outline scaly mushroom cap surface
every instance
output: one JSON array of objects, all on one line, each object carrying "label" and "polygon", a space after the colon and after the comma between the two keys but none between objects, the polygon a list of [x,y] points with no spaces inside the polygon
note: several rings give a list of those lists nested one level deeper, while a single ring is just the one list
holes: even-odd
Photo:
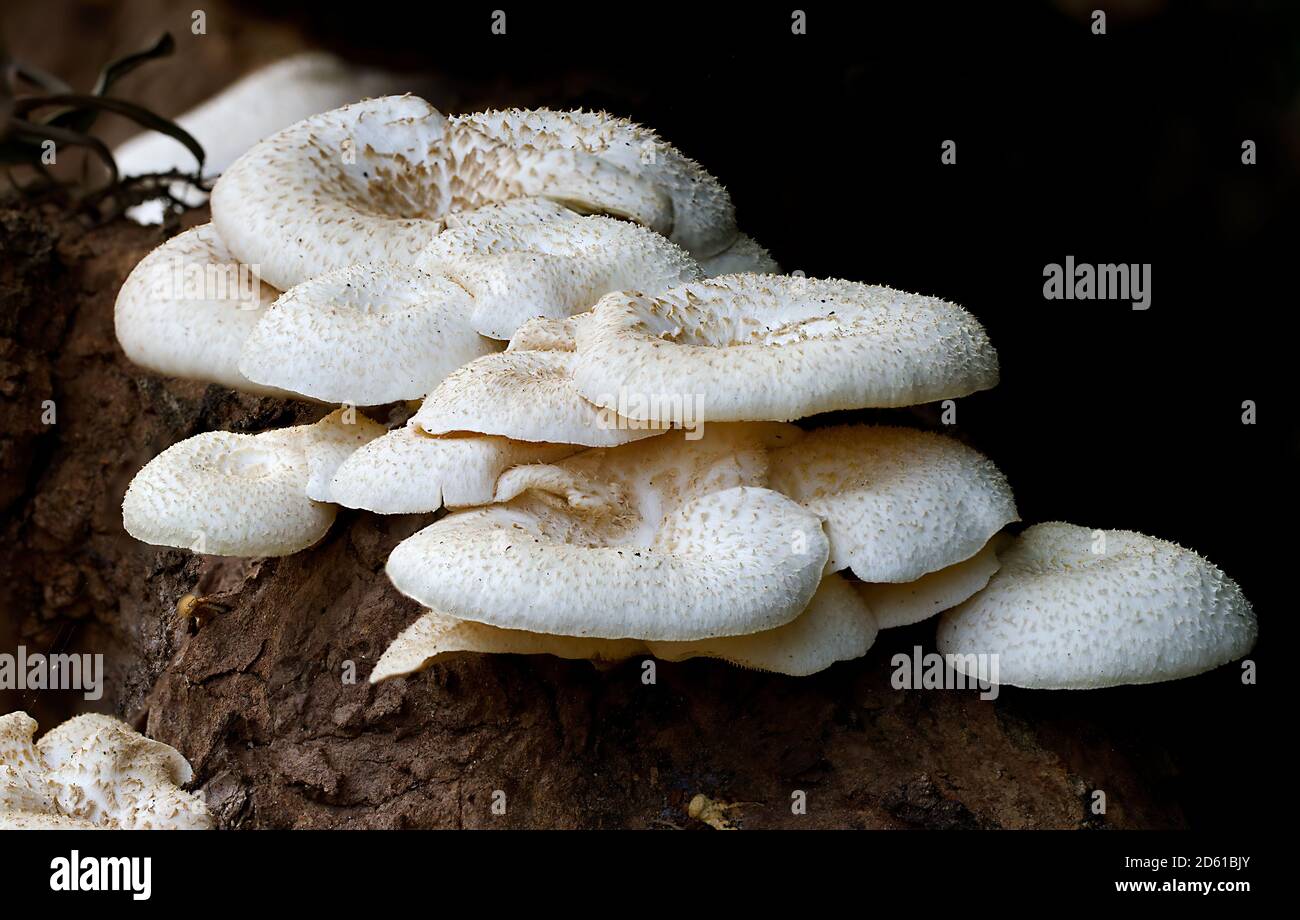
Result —
[{"label": "scaly mushroom cap surface", "polygon": [[457,618],[508,628],[580,637],[682,640],[751,633],[783,625],[802,612],[816,588],[829,549],[819,520],[785,497],[752,485],[766,476],[766,441],[784,434],[763,426],[715,426],[702,440],[692,442],[675,433],[616,448],[585,452],[555,464],[518,467],[499,478],[495,506],[452,514],[396,546],[388,562],[388,575],[398,589],[426,606]]},{"label": "scaly mushroom cap surface", "polygon": [[546,654],[562,658],[612,662],[647,654],[666,660],[679,661],[698,657],[719,658],[740,666],[801,677],[824,669],[837,661],[861,657],[873,643],[877,629],[871,611],[841,577],[832,575],[824,579],[807,607],[794,621],[775,629],[742,636],[721,637],[688,642],[646,642],[630,639],[598,639],[551,635],[489,626],[428,611],[400,635],[380,657],[369,679],[373,683],[419,671],[441,657],[465,653]]},{"label": "scaly mushroom cap surface", "polygon": [[612,446],[656,435],[668,427],[628,420],[583,399],[576,390],[572,372],[574,353],[549,349],[545,351],[510,351],[484,356],[450,373],[426,398],[410,422],[427,433],[470,432],[502,436],[521,441],[563,443],[593,447]]},{"label": "scaly mushroom cap surface", "polygon": [[443,276],[392,263],[363,263],[324,273],[287,291],[266,311],[245,342],[239,367],[251,379],[325,402],[372,405],[422,397],[454,369],[501,347],[475,332],[469,320],[473,299],[462,286]]},{"label": "scaly mushroom cap surface", "polygon": [[[599,199],[568,198],[584,210],[597,210],[632,219],[663,234],[701,259],[714,255],[731,246],[737,235],[733,205],[727,192],[700,164],[690,159],[649,129],[603,112],[532,110],[511,109],[476,113],[452,119],[459,124],[465,124],[516,149],[547,151],[579,150],[654,189],[656,196],[666,199],[668,209],[637,206],[634,198],[622,203],[603,194]],[[550,196],[566,201],[562,194]]]},{"label": "scaly mushroom cap surface", "polygon": [[813,430],[795,446],[773,453],[771,485],[824,519],[831,544],[830,571],[849,568],[864,582],[905,583],[972,557],[1005,525],[1019,518],[1006,477],[985,457],[959,442],[942,435],[897,427],[854,425]]},{"label": "scaly mushroom cap surface", "polygon": [[211,224],[204,224],[179,234],[149,253],[131,272],[117,295],[114,318],[117,338],[126,356],[134,363],[158,374],[212,382],[247,392],[270,395],[285,395],[281,390],[250,381],[238,368],[240,351],[254,327],[280,292],[260,280],[229,251]]},{"label": "scaly mushroom cap surface", "polygon": [[[511,131],[511,124],[528,122],[527,112],[490,113],[449,120],[423,100],[412,96],[391,96],[349,105],[302,121],[253,146],[222,175],[212,194],[213,221],[232,250],[271,283],[284,290],[327,271],[362,262],[409,262],[447,223],[447,215],[514,198],[534,196],[632,218],[657,230],[675,227],[672,195],[655,184],[661,176],[621,169],[611,158],[590,151],[578,133]],[[545,113],[542,121],[564,120],[563,113]]]},{"label": "scaly mushroom cap surface", "polygon": [[[1128,531],[1100,531],[1058,522],[1031,526],[1001,554],[1002,567],[984,589],[940,618],[936,645],[941,653],[962,656],[977,654],[997,655],[999,683],[1038,689],[1082,689],[1157,682],[1195,675],[1246,655],[1258,635],[1255,614],[1238,585],[1209,561],[1176,544]],[[954,665],[964,671],[961,658]]]},{"label": "scaly mushroom cap surface", "polygon": [[535,317],[563,318],[589,310],[603,294],[624,289],[654,294],[702,277],[698,263],[683,249],[650,229],[603,216],[582,216],[570,211],[523,220],[508,206],[479,208],[485,215],[471,223],[441,232],[416,260],[423,270],[447,275],[471,295],[470,323],[481,335],[508,341],[523,322]]},{"label": "scaly mushroom cap surface", "polygon": [[994,539],[971,558],[923,576],[915,581],[900,584],[856,582],[854,587],[873,612],[879,629],[900,627],[920,622],[955,606],[985,587],[1000,566]]},{"label": "scaly mushroom cap surface", "polygon": [[314,424],[251,435],[220,431],[202,433],[170,447],[149,462],[133,479],[123,500],[123,524],[132,537],[151,544],[190,548],[202,553],[238,556],[270,556],[290,554],[313,544],[326,533],[338,509],[328,502],[329,483],[347,454],[384,433],[383,428],[358,413],[349,425],[350,410],[340,409]]},{"label": "scaly mushroom cap surface", "polygon": [[723,275],[743,273],[770,274],[781,274],[781,267],[766,248],[747,235],[741,233],[728,248],[712,256],[700,260],[699,265],[707,279]]},{"label": "scaly mushroom cap surface", "polygon": [[590,318],[577,328],[575,377],[580,395],[606,408],[617,405],[620,393],[632,393],[625,415],[658,421],[667,409],[685,399],[701,399],[710,421],[791,420],[831,410],[906,406],[968,394],[997,384],[998,359],[981,325],[962,308],[941,300],[853,282],[743,273],[685,285],[657,297],[612,292],[597,303]]},{"label": "scaly mushroom cap surface", "polygon": [[338,467],[329,490],[331,500],[341,505],[384,514],[405,514],[437,511],[441,506],[460,507],[492,503],[498,477],[507,469],[521,464],[551,463],[575,452],[578,448],[565,444],[526,443],[495,436],[434,437],[409,424],[378,438],[355,451]]},{"label": "scaly mushroom cap surface", "polygon": [[202,799],[179,788],[192,779],[192,770],[183,756],[170,746],[145,738],[120,721],[103,715],[82,715],[61,724],[32,745],[36,722],[22,712],[0,716],[0,828],[208,829],[213,824]]}]

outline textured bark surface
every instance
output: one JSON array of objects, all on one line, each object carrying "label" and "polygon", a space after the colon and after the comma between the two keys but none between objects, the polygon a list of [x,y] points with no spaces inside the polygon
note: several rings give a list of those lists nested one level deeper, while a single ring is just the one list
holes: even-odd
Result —
[{"label": "textured bark surface", "polygon": [[[1174,761],[1144,731],[1124,690],[1080,695],[1005,692],[995,703],[959,691],[900,691],[889,686],[893,654],[932,644],[932,624],[884,633],[866,658],[802,680],[740,670],[720,662],[658,663],[656,683],[647,686],[639,661],[599,672],[588,664],[537,657],[465,657],[375,688],[365,682],[376,656],[420,611],[388,585],[381,569],[393,544],[433,518],[342,513],[325,540],[309,551],[279,560],[229,560],[140,545],[121,529],[120,500],[133,472],[167,445],[206,429],[255,430],[317,418],[327,410],[153,376],[127,363],[113,336],[112,309],[117,288],[133,264],[160,240],[160,231],[121,223],[90,231],[27,210],[0,212],[6,252],[0,266],[0,623],[6,647],[105,653],[110,685],[98,709],[115,712],[185,754],[223,827],[703,827],[686,814],[694,794],[737,805],[727,813],[738,827],[1174,827],[1183,825]],[[85,705],[78,696],[0,694],[0,711],[27,707],[46,727]],[[176,601],[189,592],[215,599],[194,621],[177,616]],[[1088,811],[1093,789],[1106,792],[1106,815]],[[807,815],[792,814],[791,795],[806,792]],[[55,424],[41,424],[42,400],[56,406]],[[492,812],[496,790],[505,793],[505,815]]]}]

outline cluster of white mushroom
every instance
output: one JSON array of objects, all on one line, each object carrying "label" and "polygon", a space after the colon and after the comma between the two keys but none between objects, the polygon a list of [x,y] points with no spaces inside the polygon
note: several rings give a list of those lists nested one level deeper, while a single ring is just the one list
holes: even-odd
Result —
[{"label": "cluster of white mushroom", "polygon": [[[914,623],[948,610],[938,629],[941,652],[998,655],[1000,682],[1032,687],[1091,687],[1192,675],[1245,654],[1255,642],[1255,616],[1237,586],[1195,553],[1135,534],[1042,524],[1013,539],[1000,531],[1019,518],[1006,479],[984,456],[946,436],[902,428],[841,425],[804,430],[789,423],[832,410],[898,407],[957,398],[996,384],[998,359],[980,323],[957,305],[884,287],[783,275],[763,249],[737,231],[730,197],[710,174],[642,127],[603,114],[516,110],[447,118],[409,95],[363,102],[305,120],[252,148],[223,175],[212,194],[212,223],[176,237],[141,261],[117,299],[117,336],[133,361],[159,372],[344,406],[315,424],[252,435],[210,431],[170,447],[135,476],[123,503],[127,531],[147,542],[233,556],[290,554],[322,538],[339,505],[390,514],[456,509],[396,546],[386,568],[393,585],[428,609],[380,658],[371,680],[409,673],[446,654],[466,651],[536,653],[606,661],[645,655],[671,660],[704,656],[799,676],[866,653],[879,629]],[[388,432],[354,407],[423,400],[405,425]],[[233,276],[254,280],[196,294],[177,281]]]},{"label": "cluster of white mushroom", "polygon": [[37,743],[32,741],[38,724],[22,711],[0,716],[0,829],[210,829],[212,822],[203,799],[179,788],[192,780],[192,769],[183,756],[170,746],[145,738],[120,721],[103,715],[81,715],[47,732]]}]

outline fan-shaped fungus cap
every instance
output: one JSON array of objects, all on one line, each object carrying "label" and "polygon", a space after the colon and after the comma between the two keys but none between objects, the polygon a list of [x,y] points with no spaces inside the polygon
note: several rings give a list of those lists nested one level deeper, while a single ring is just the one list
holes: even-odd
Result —
[{"label": "fan-shaped fungus cap", "polygon": [[289,290],[266,311],[245,342],[239,367],[251,379],[326,402],[373,405],[421,397],[458,366],[498,350],[499,346],[475,332],[468,320],[473,300],[463,287],[448,278],[391,263],[363,263],[324,273]]},{"label": "fan-shaped fungus cap", "polygon": [[603,451],[588,451],[553,466],[519,467],[501,476],[496,506],[451,515],[397,545],[388,562],[388,575],[400,592],[450,616],[508,628],[582,637],[682,640],[752,633],[786,624],[802,611],[815,591],[828,548],[819,520],[776,492],[745,485],[764,478],[766,466],[761,428],[712,426],[703,440],[691,442],[676,433]]},{"label": "fan-shaped fungus cap", "polygon": [[119,291],[115,307],[115,333],[125,354],[133,363],[164,375],[208,381],[251,393],[285,395],[280,390],[249,381],[238,368],[240,350],[261,316],[280,293],[260,280],[249,266],[241,264],[226,247],[211,224],[204,224],[179,234],[149,253],[132,271]]},{"label": "fan-shaped fungus cap", "polygon": [[855,583],[855,588],[873,612],[880,629],[899,627],[920,622],[955,606],[982,589],[999,567],[995,538],[969,559],[924,575],[915,581],[904,583]]},{"label": "fan-shaped fungus cap", "polygon": [[444,506],[460,507],[492,503],[498,477],[506,470],[520,464],[551,463],[575,452],[577,448],[566,444],[525,443],[494,436],[433,437],[414,426],[408,425],[379,437],[354,452],[339,466],[329,489],[330,498],[340,505],[386,514],[433,512]]},{"label": "fan-shaped fungus cap", "polygon": [[152,544],[189,548],[202,553],[239,556],[287,555],[310,546],[326,533],[338,509],[328,502],[328,488],[335,471],[349,453],[385,432],[383,428],[358,413],[350,424],[351,410],[340,409],[315,424],[251,435],[220,431],[202,433],[172,446],[153,459],[133,478],[123,501],[124,528],[136,539]]},{"label": "fan-shaped fungus cap", "polygon": [[1001,472],[980,453],[946,436],[911,429],[854,425],[816,429],[793,447],[773,453],[771,487],[790,496],[824,519],[831,544],[830,571],[849,568],[865,582],[910,582],[974,556],[995,533],[1018,517],[1010,487]]},{"label": "fan-shaped fungus cap", "polygon": [[630,639],[595,639],[534,633],[459,620],[429,610],[399,636],[380,658],[370,676],[371,683],[419,671],[440,658],[462,653],[545,654],[563,658],[611,662],[646,654],[674,662],[698,657],[719,658],[744,667],[802,677],[824,669],[837,661],[861,657],[875,640],[876,628],[872,613],[843,578],[833,575],[824,579],[806,609],[793,621],[781,627],[748,635],[723,637],[686,642],[646,642]]},{"label": "fan-shaped fungus cap", "polygon": [[202,799],[178,788],[192,780],[192,770],[183,756],[170,746],[145,738],[120,721],[103,715],[82,715],[61,724],[32,745],[36,722],[23,712],[0,716],[0,828],[209,829],[212,823]]},{"label": "fan-shaped fungus cap", "polygon": [[[984,590],[942,616],[938,627],[937,649],[952,656],[997,655],[999,683],[1037,689],[1083,689],[1157,682],[1195,675],[1248,654],[1258,632],[1255,614],[1237,584],[1203,557],[1178,545],[1129,531],[1097,531],[1061,522],[1031,526],[1001,555],[1002,567]],[[963,656],[953,662],[962,671]]]},{"label": "fan-shaped fungus cap", "polygon": [[635,395],[620,412],[636,419],[661,420],[666,410],[686,399],[702,399],[709,421],[788,420],[837,409],[904,406],[968,394],[994,385],[998,378],[997,356],[978,322],[963,309],[945,301],[847,281],[751,274],[730,275],[676,288],[656,298],[626,292],[607,295],[595,305],[592,316],[578,327],[575,375],[580,395],[604,407],[615,407],[623,392]]},{"label": "fan-shaped fungus cap", "polygon": [[429,394],[410,422],[427,433],[472,432],[502,436],[521,441],[563,443],[595,447],[617,445],[659,434],[665,427],[654,423],[630,421],[609,410],[599,408],[578,395],[572,375],[573,353],[559,350],[540,351],[510,351],[484,356],[452,372]]},{"label": "fan-shaped fungus cap", "polygon": [[[212,194],[213,220],[224,239],[243,261],[261,266],[263,277],[283,290],[330,270],[361,262],[392,261],[407,263],[444,227],[449,214],[519,197],[537,196],[630,218],[658,230],[675,228],[672,194],[655,183],[664,181],[662,173],[630,172],[593,147],[585,129],[558,132],[528,128],[530,112],[487,113],[449,121],[425,101],[411,96],[394,96],[354,104],[304,120],[251,148],[223,174]],[[545,113],[542,123],[564,123],[564,113]]]},{"label": "fan-shaped fungus cap", "polygon": [[[733,205],[724,187],[698,163],[685,156],[650,129],[603,112],[532,110],[512,110],[480,112],[455,118],[457,124],[465,124],[516,149],[544,151],[578,150],[654,188],[670,204],[665,219],[607,197],[566,199],[586,210],[602,211],[634,220],[659,232],[700,258],[715,255],[730,246],[737,236]],[[564,195],[551,195],[565,201]]]},{"label": "fan-shaped fungus cap", "polygon": [[645,227],[602,216],[583,216],[570,212],[522,220],[510,206],[492,206],[479,209],[484,215],[466,225],[445,230],[420,254],[416,263],[425,270],[446,274],[472,296],[471,324],[481,335],[508,341],[522,323],[536,316],[560,319],[589,310],[606,292],[629,289],[654,294],[702,277],[698,263],[680,247]]}]

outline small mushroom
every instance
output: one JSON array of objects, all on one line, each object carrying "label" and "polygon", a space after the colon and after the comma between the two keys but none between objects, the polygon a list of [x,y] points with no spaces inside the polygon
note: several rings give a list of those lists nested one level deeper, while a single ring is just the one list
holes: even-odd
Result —
[{"label": "small mushroom", "polygon": [[209,829],[213,824],[202,799],[179,788],[192,780],[192,768],[182,755],[170,746],[145,738],[120,721],[101,714],[81,715],[59,725],[33,744],[37,723],[22,711],[0,716],[0,829]]},{"label": "small mushroom", "polygon": [[718,637],[689,641],[644,642],[636,639],[581,638],[505,629],[428,611],[399,635],[379,659],[369,679],[373,683],[419,671],[440,659],[463,653],[544,654],[562,658],[614,662],[646,654],[673,662],[702,657],[721,659],[743,667],[801,677],[823,670],[838,661],[862,657],[874,642],[877,628],[872,612],[843,578],[833,575],[824,579],[805,610],[786,625],[748,635]]},{"label": "small mushroom", "polygon": [[207,554],[239,556],[273,556],[290,554],[318,542],[333,521],[338,507],[329,503],[329,486],[338,467],[351,452],[384,433],[384,429],[358,413],[350,424],[350,410],[340,409],[316,423],[251,435],[220,431],[202,433],[171,446],[148,463],[131,481],[123,500],[123,523],[128,533],[146,543],[187,548]]},{"label": "small mushroom", "polygon": [[953,439],[933,433],[899,427],[852,425],[816,429],[790,448],[772,452],[771,487],[790,496],[824,520],[831,545],[830,571],[848,569],[865,582],[907,583],[973,557],[1000,529],[1019,518],[1013,496],[1004,475],[983,455]]},{"label": "small mushroom", "polygon": [[1206,559],[1178,545],[1130,531],[1098,531],[1056,521],[1030,527],[1001,554],[1001,568],[984,589],[940,618],[936,645],[966,674],[978,655],[997,655],[997,683],[1036,689],[1084,689],[1157,682],[1195,675],[1246,655],[1254,645],[1258,629],[1254,612],[1237,584]]},{"label": "small mushroom", "polygon": [[498,505],[450,515],[397,545],[386,569],[398,590],[430,608],[457,618],[513,629],[579,637],[688,640],[747,634],[784,625],[805,609],[818,585],[829,548],[817,518],[777,492],[750,485],[766,476],[766,439],[785,433],[765,426],[713,426],[703,440],[689,441],[676,433],[601,451],[587,451],[552,466],[518,467],[498,482]]},{"label": "small mushroom", "polygon": [[[654,298],[627,291],[605,295],[577,328],[575,377],[579,393],[586,399],[638,420],[665,421],[665,413],[686,399],[701,399],[710,421],[791,420],[830,410],[905,406],[964,395],[993,386],[998,381],[998,359],[981,325],[961,307],[938,299],[847,281],[743,273],[685,285]],[[625,392],[638,398],[623,401]]]},{"label": "small mushroom", "polygon": [[578,448],[565,444],[527,443],[501,437],[476,435],[433,437],[414,425],[407,425],[373,440],[350,455],[336,471],[329,490],[331,499],[340,505],[386,514],[433,512],[443,507],[461,507],[492,503],[498,477],[507,469],[521,464],[552,463],[575,452]]},{"label": "small mushroom", "polygon": [[209,223],[181,233],[152,251],[134,268],[118,293],[115,306],[115,331],[121,347],[131,361],[154,372],[170,376],[213,382],[247,392],[269,395],[287,395],[281,390],[250,381],[239,369],[240,349],[279,292],[256,277],[247,266],[240,265]]}]

